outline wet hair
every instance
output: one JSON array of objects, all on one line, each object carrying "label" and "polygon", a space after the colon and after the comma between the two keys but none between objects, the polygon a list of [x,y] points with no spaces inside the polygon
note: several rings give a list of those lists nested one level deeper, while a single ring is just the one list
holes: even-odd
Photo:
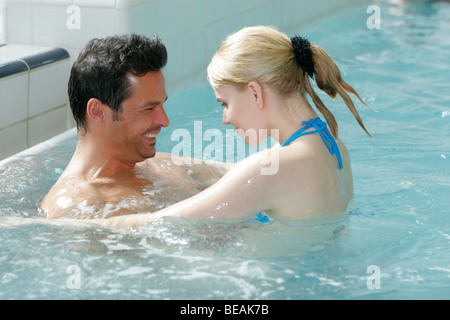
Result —
[{"label": "wet hair", "polygon": [[86,46],[80,53],[72,67],[68,85],[68,92],[71,109],[79,130],[82,129],[87,130],[86,115],[86,107],[89,99],[96,98],[111,108],[114,112],[114,119],[118,121],[122,102],[130,97],[133,92],[127,75],[144,76],[147,72],[159,72],[167,64],[167,51],[164,45],[158,37],[149,38],[143,35],[127,34],[112,36],[102,39],[94,39],[88,42]]},{"label": "wet hair", "polygon": [[208,67],[208,79],[214,88],[232,86],[243,89],[252,81],[269,85],[277,92],[280,97],[289,97],[295,94],[310,95],[316,107],[324,116],[334,136],[338,138],[338,125],[333,115],[315,92],[308,78],[314,77],[318,87],[334,99],[338,93],[340,95],[364,131],[370,136],[363,123],[350,97],[347,92],[353,93],[363,103],[367,106],[354,89],[344,81],[338,68],[330,56],[318,45],[311,44],[305,38],[297,37],[289,38],[283,33],[272,27],[259,26],[245,28],[227,37],[213,57]]}]

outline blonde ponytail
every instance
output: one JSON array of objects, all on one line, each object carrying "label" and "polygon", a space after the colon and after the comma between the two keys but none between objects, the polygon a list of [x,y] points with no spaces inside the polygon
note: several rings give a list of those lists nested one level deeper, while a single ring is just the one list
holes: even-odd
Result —
[{"label": "blonde ponytail", "polygon": [[[314,65],[314,75],[317,86],[323,91],[327,93],[331,98],[335,98],[338,93],[352,113],[363,130],[370,136],[371,136],[365,127],[350,97],[347,92],[353,93],[363,104],[370,108],[361,98],[354,89],[354,88],[344,81],[338,68],[330,56],[319,46],[312,44],[310,47],[312,53],[312,57]],[[307,77],[305,77],[305,89],[311,97],[318,110],[323,114],[334,136],[338,137],[338,127],[335,119],[331,112],[327,109],[321,100],[314,91]]]},{"label": "blonde ponytail", "polygon": [[251,81],[267,84],[276,90],[281,97],[289,97],[295,94],[302,94],[309,93],[317,109],[323,114],[333,135],[337,138],[338,134],[338,126],[335,118],[317,95],[312,87],[308,76],[315,77],[318,87],[333,98],[340,95],[365,132],[370,136],[363,123],[350,97],[347,92],[353,93],[367,106],[354,89],[343,80],[340,72],[336,65],[329,55],[321,48],[300,37],[289,38],[283,33],[272,27],[258,26],[244,28],[226,38],[208,66],[208,79],[213,87],[232,86],[243,89]]}]

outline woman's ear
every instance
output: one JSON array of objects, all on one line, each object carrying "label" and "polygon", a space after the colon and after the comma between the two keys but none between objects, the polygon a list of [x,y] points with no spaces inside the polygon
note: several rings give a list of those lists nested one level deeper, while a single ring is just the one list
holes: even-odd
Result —
[{"label": "woman's ear", "polygon": [[262,86],[258,83],[254,81],[250,81],[248,84],[248,89],[250,92],[254,101],[258,106],[261,110],[264,107],[263,90]]},{"label": "woman's ear", "polygon": [[86,111],[87,119],[88,123],[93,122],[100,126],[104,126],[105,122],[105,107],[108,107],[102,103],[99,99],[95,98],[90,98],[87,104],[87,113]]}]

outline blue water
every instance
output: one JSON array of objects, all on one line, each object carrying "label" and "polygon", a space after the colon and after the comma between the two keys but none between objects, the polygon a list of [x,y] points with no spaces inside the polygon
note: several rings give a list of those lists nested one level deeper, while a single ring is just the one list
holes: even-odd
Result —
[{"label": "blue water", "polygon": [[[373,138],[369,138],[357,125],[343,103],[320,95],[340,123],[340,136],[350,150],[356,195],[349,214],[288,223],[275,219],[270,225],[251,221],[244,223],[206,223],[167,219],[132,232],[118,232],[103,228],[79,226],[42,220],[37,205],[67,164],[75,146],[73,137],[44,155],[28,156],[0,169],[0,299],[240,299],[450,299],[450,219],[449,214],[450,162],[450,7],[448,3],[410,2],[400,5],[390,4],[386,1],[372,1],[381,8],[381,29],[367,29],[367,5],[346,10],[308,29],[293,31],[308,34],[309,39],[325,48],[336,61],[346,79],[377,112],[358,104],[358,109]],[[166,107],[171,123],[158,140],[158,150],[170,152],[177,141],[171,141],[171,132],[179,127],[193,130],[194,121],[202,121],[203,129],[218,128],[225,134],[226,127],[221,124],[222,110],[206,82],[170,97]],[[79,283],[71,282],[77,274],[73,270],[79,271]]]}]

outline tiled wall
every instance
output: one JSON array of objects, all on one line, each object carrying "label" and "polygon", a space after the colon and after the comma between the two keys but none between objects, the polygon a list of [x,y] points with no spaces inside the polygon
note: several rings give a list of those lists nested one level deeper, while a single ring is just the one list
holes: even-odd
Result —
[{"label": "tiled wall", "polygon": [[73,126],[73,121],[69,117],[66,90],[70,65],[69,56],[65,50],[35,46],[8,44],[0,47],[0,109],[2,116],[0,120],[0,159],[18,152],[36,144],[64,131]]},{"label": "tiled wall", "polygon": [[0,44],[4,43],[4,32],[5,28],[4,24],[5,22],[4,15],[5,13],[3,0],[0,0]]},{"label": "tiled wall", "polygon": [[[5,24],[4,36],[6,42],[40,46],[59,47],[65,48],[70,54],[71,62],[89,39],[96,37],[104,37],[112,34],[133,32],[149,35],[158,34],[168,48],[169,61],[165,70],[167,90],[170,94],[206,79],[206,67],[210,59],[226,35],[245,26],[261,24],[275,26],[284,31],[300,28],[358,0],[213,0],[4,0]],[[30,110],[50,110],[45,97],[52,95],[64,96],[66,88],[61,88],[61,84],[67,84],[68,67],[56,67],[42,73],[42,77],[57,77],[59,81],[58,88],[50,87],[47,81],[39,80],[35,82],[38,87],[30,89]],[[3,115],[13,99],[9,92],[17,91],[27,83],[27,75],[21,75],[12,78],[5,91],[0,91],[0,110]],[[46,112],[47,120],[39,119],[29,126],[29,130],[43,130],[52,128],[55,121],[61,122],[61,109]],[[0,121],[0,144],[3,148],[5,141],[10,141],[5,136],[5,129]],[[23,116],[24,97],[20,96],[15,104]],[[18,136],[24,136],[22,128],[16,127],[14,132]],[[35,144],[39,139],[33,133],[30,143]],[[30,85],[35,85],[32,75]],[[18,117],[15,113],[10,117]]]}]

